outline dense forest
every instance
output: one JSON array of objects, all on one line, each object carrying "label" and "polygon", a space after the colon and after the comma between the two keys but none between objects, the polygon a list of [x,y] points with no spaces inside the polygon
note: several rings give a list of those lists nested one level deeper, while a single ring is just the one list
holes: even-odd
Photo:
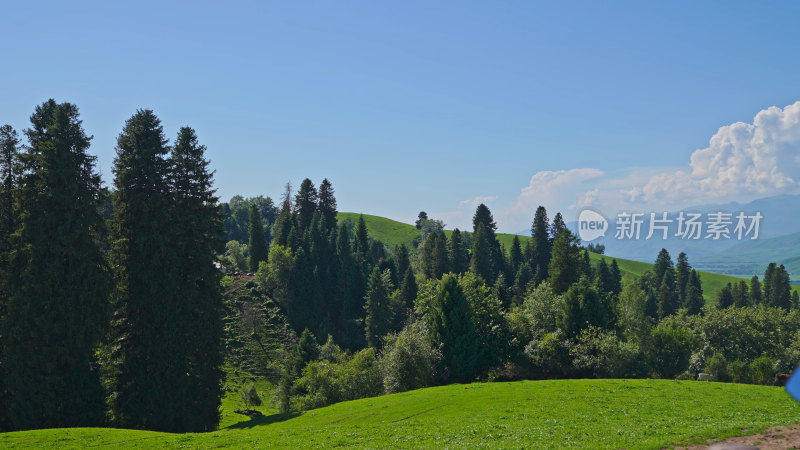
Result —
[{"label": "dense forest", "polygon": [[369,235],[365,221],[339,220],[332,182],[303,180],[295,192],[288,183],[278,205],[270,197],[236,198],[219,204],[204,147],[190,127],[181,128],[171,145],[152,110],[138,110],[124,125],[117,141],[113,187],[103,187],[76,106],[51,100],[35,108],[25,146],[9,125],[0,129],[0,427],[5,430],[103,425],[174,432],[212,430],[218,425],[220,401],[226,389],[240,389],[246,407],[258,397],[252,385],[233,386],[232,380],[263,378],[275,386],[272,400],[282,411],[313,408],[345,400],[456,382],[551,378],[612,377],[694,378],[705,370],[717,381],[771,383],[776,373],[791,371],[800,360],[800,311],[785,268],[771,263],[764,276],[729,285],[716,294],[716,304],[706,306],[699,276],[683,252],[675,259],[664,249],[644,277],[623,276],[615,260],[592,263],[588,252],[603,249],[582,245],[557,212],[551,221],[544,206],[532,213],[531,240],[504,248],[497,239],[497,226],[489,208],[482,204],[474,212],[471,230],[444,231],[444,224],[421,211],[415,223],[419,233],[412,245],[387,246]]}]

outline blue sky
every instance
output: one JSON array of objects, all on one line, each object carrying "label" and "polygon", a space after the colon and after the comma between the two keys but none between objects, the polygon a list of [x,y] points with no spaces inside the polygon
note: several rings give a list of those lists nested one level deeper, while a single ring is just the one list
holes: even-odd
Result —
[{"label": "blue sky", "polygon": [[331,179],[341,210],[376,214],[410,222],[421,209],[453,226],[466,227],[477,202],[489,203],[503,231],[526,229],[538,204],[570,213],[587,204],[612,214],[621,207],[657,208],[796,192],[800,173],[800,63],[799,2],[208,2],[16,2],[4,5],[0,37],[4,63],[0,73],[0,121],[23,130],[34,107],[49,97],[78,104],[105,179],[110,182],[116,135],[137,108],[152,108],[161,119],[171,140],[181,125],[192,125],[208,148],[221,198],[238,194],[279,196],[286,181]]}]

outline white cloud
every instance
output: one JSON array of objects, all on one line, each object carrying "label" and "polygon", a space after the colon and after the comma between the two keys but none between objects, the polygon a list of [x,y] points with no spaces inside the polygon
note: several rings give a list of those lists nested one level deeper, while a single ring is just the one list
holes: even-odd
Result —
[{"label": "white cloud", "polygon": [[498,196],[478,196],[470,200],[464,200],[459,203],[458,208],[454,211],[435,212],[430,215],[433,219],[442,220],[446,225],[448,229],[459,228],[463,230],[471,231],[472,227],[472,216],[480,203],[486,204],[491,207],[491,203],[497,200]]}]

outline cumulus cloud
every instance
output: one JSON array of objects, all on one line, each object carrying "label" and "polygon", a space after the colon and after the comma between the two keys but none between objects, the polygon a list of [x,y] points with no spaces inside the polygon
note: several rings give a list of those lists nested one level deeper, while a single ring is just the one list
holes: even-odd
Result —
[{"label": "cumulus cloud", "polygon": [[627,200],[633,202],[677,202],[693,200],[700,198],[713,200],[797,192],[800,178],[800,101],[783,108],[773,107],[760,111],[751,123],[739,122],[722,127],[711,137],[708,148],[696,150],[691,156],[689,169],[662,173],[654,176],[646,183],[623,191]]}]

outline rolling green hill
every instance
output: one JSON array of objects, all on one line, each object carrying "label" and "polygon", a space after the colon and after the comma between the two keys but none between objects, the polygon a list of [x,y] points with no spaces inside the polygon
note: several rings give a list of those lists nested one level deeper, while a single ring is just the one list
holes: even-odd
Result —
[{"label": "rolling green hill", "polygon": [[[390,249],[403,242],[410,247],[414,238],[418,235],[418,230],[412,225],[381,217],[364,214],[364,218],[369,234],[387,244]],[[738,283],[742,278],[707,272],[699,272],[706,302],[713,304],[716,300],[716,293],[728,283]],[[625,273],[629,273],[635,276],[640,276],[646,271],[652,269],[652,264],[616,258],[611,256],[595,254],[589,254],[595,263],[601,258],[605,259],[610,263],[612,259],[616,259],[621,270]],[[508,250],[511,246],[515,235],[499,233],[497,237],[499,242]],[[339,213],[338,220],[349,220],[356,224],[359,214],[354,213]],[[532,238],[525,236],[518,236],[523,246]],[[446,229],[445,233],[450,237],[451,231]],[[800,286],[793,286],[793,290],[800,290]],[[657,255],[653,255],[654,260]]]},{"label": "rolling green hill", "polygon": [[342,403],[300,414],[275,415],[239,422],[215,432],[199,434],[174,434],[118,429],[51,429],[0,434],[0,447],[27,448],[63,448],[110,447],[141,448],[209,448],[213,447],[252,448],[304,448],[321,446],[394,447],[464,447],[468,446],[552,448],[652,448],[703,442],[707,439],[757,433],[767,427],[800,423],[800,406],[780,388],[750,385],[666,380],[549,380],[444,386]]}]

